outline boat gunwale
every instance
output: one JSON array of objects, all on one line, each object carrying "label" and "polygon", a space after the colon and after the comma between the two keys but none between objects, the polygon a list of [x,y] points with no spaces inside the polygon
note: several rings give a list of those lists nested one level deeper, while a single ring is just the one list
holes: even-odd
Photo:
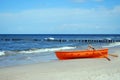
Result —
[{"label": "boat gunwale", "polygon": [[108,50],[108,48],[103,48],[105,49],[101,49],[89,50],[90,49],[82,50],[63,50],[55,51],[55,53],[60,52],[67,52],[65,53],[70,52],[85,52],[90,51],[88,52],[97,51],[101,51]]}]

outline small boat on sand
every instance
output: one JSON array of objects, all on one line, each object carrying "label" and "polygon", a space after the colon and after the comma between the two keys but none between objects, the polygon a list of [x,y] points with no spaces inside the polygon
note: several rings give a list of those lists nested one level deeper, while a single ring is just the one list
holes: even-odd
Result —
[{"label": "small boat on sand", "polygon": [[105,49],[101,49],[87,50],[81,50],[67,51],[56,51],[55,53],[58,59],[61,60],[73,59],[84,58],[107,58],[108,56],[108,50],[106,47]]}]

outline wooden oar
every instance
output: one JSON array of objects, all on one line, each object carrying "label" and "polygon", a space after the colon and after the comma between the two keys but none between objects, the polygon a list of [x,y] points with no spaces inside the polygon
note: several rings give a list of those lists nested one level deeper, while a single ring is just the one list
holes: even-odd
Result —
[{"label": "wooden oar", "polygon": [[[109,61],[111,61],[111,59],[104,55],[100,52],[98,52],[98,53]],[[88,47],[94,50],[97,50],[95,48],[90,45]]]},{"label": "wooden oar", "polygon": [[111,61],[111,59],[104,55],[100,52],[98,53],[109,61]]},{"label": "wooden oar", "polygon": [[114,57],[118,57],[118,55],[114,54],[107,54],[110,56]]}]

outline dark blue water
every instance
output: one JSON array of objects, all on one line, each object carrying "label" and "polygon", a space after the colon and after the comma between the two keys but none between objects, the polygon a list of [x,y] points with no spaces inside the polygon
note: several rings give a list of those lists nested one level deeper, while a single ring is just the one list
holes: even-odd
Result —
[{"label": "dark blue water", "polygon": [[[120,45],[119,41],[120,39],[120,35],[116,34],[105,34],[107,35],[99,34],[81,34],[83,35],[77,34],[43,34],[1,34],[0,37],[0,67],[9,66],[20,65],[25,64],[29,64],[41,62],[46,62],[54,60],[58,60],[57,59],[54,53],[57,50],[82,49],[86,49],[88,45],[88,44],[92,44],[94,47],[98,48],[105,47],[110,48],[119,47]],[[119,42],[97,42],[91,41],[87,42],[81,40],[110,40],[116,40]]]}]

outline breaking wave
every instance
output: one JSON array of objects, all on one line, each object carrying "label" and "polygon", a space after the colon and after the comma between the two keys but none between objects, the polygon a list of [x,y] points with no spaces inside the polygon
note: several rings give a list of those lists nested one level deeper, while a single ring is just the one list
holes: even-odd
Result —
[{"label": "breaking wave", "polygon": [[40,53],[49,52],[53,52],[59,50],[64,50],[75,49],[77,47],[60,47],[56,48],[49,48],[35,49],[24,50],[16,51],[0,51],[0,56],[6,56],[13,55],[21,53],[21,54],[25,54],[36,53]]},{"label": "breaking wave", "polygon": [[120,46],[120,42],[116,42],[114,43],[110,43],[109,45],[105,46],[102,47],[113,47]]},{"label": "breaking wave", "polygon": [[38,49],[33,49],[21,51],[18,52],[21,53],[35,53],[46,52],[50,52],[60,50],[64,50],[71,49],[75,49],[77,47],[60,47],[58,48],[50,48]]},{"label": "breaking wave", "polygon": [[0,51],[0,56],[4,56],[5,54],[5,52],[4,51]]},{"label": "breaking wave", "polygon": [[51,37],[47,37],[49,38],[44,38],[44,40],[55,40],[55,38]]}]

